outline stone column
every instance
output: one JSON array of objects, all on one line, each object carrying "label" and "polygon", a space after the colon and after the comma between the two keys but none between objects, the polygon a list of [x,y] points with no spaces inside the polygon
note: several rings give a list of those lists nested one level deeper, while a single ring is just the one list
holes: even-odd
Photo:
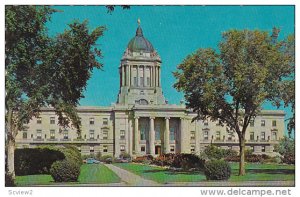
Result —
[{"label": "stone column", "polygon": [[128,153],[132,156],[133,143],[131,142],[133,142],[132,127],[132,121],[129,117],[128,122]]},{"label": "stone column", "polygon": [[125,78],[124,67],[125,66],[121,65],[122,75],[122,86],[126,85],[125,84],[125,82],[124,84]]},{"label": "stone column", "polygon": [[137,65],[137,85],[139,88],[139,65]]},{"label": "stone column", "polygon": [[171,118],[167,117],[165,119],[165,130],[164,141],[164,145],[165,153],[169,153],[170,151],[169,136],[170,136],[169,121],[169,119]]},{"label": "stone column", "polygon": [[147,77],[146,70],[147,72],[147,68],[144,64],[144,87],[148,86],[147,85]]},{"label": "stone column", "polygon": [[126,70],[125,68],[126,71],[126,76],[125,74],[126,78],[126,86],[129,86],[129,65],[125,65]]},{"label": "stone column", "polygon": [[150,131],[149,136],[149,141],[150,153],[151,155],[155,155],[155,147],[154,143],[155,141],[155,137],[154,122],[155,117],[154,119],[154,117],[150,117],[150,128],[149,133]]},{"label": "stone column", "polygon": [[154,73],[154,68],[152,65],[151,70],[151,75],[152,73],[151,82],[153,88],[155,86],[154,83],[155,78]]},{"label": "stone column", "polygon": [[156,65],[155,69],[156,67],[155,71],[156,69],[156,75],[155,73],[156,77],[156,87],[160,86],[158,84],[158,67]]},{"label": "stone column", "polygon": [[185,146],[184,142],[185,143],[184,139],[185,129],[185,120],[184,118],[180,118],[181,122],[180,120],[180,152],[183,153],[185,152],[185,148],[184,144]]},{"label": "stone column", "polygon": [[129,82],[128,81],[128,86],[131,86],[131,65],[128,65],[129,69],[127,70],[129,70],[128,74]]},{"label": "stone column", "polygon": [[161,87],[161,69],[162,68],[158,67],[159,72],[158,73],[159,87]]},{"label": "stone column", "polygon": [[196,120],[195,123],[195,151],[198,156],[200,153],[200,125],[199,120]]},{"label": "stone column", "polygon": [[140,151],[139,150],[140,147],[139,146],[140,136],[138,126],[139,125],[138,121],[139,117],[135,117],[135,125],[134,129],[135,143],[135,155],[138,155]]}]

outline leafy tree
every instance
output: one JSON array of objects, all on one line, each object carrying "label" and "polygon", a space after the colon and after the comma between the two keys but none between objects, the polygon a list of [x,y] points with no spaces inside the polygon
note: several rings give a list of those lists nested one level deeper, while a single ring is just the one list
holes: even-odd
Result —
[{"label": "leafy tree", "polygon": [[[115,10],[116,5],[107,5],[105,6],[107,9],[107,13],[111,13],[110,14]],[[124,9],[122,10],[129,9],[130,9],[130,6],[128,5],[123,5],[119,6],[121,7]]]},{"label": "leafy tree", "polygon": [[204,119],[209,118],[214,121],[218,121],[236,132],[239,138],[240,156],[239,175],[245,175],[245,137],[248,125],[259,113],[263,102],[270,101],[276,106],[280,105],[279,87],[282,87],[282,80],[291,74],[290,57],[284,53],[284,42],[278,40],[278,29],[274,28],[272,35],[267,32],[256,30],[231,30],[223,33],[222,41],[219,44],[219,52],[210,48],[200,48],[195,53],[188,55],[178,67],[179,70],[173,73],[177,80],[174,86],[177,90],[185,92],[186,106],[198,114],[194,119]]},{"label": "leafy tree", "polygon": [[102,64],[98,62],[98,58],[101,58],[101,51],[95,47],[97,39],[103,35],[105,27],[97,27],[91,33],[88,29],[88,25],[87,20],[81,23],[77,21],[69,24],[69,28],[62,33],[53,38],[47,35],[46,22],[50,20],[51,14],[56,11],[48,6],[5,6],[5,13],[6,40],[5,51],[5,67],[6,71],[5,82],[6,93],[5,98],[6,115],[5,117],[7,144],[7,156],[8,172],[15,176],[14,169],[14,160],[15,138],[18,132],[23,129],[25,124],[29,122],[33,117],[37,117],[42,107],[53,107],[59,118],[59,124],[66,127],[74,127],[80,133],[79,120],[75,107],[83,96],[83,92],[94,68],[101,68]]},{"label": "leafy tree", "polygon": [[283,156],[286,155],[290,155],[290,154],[294,155],[295,153],[295,140],[293,139],[287,138],[289,137],[285,137],[281,139],[279,144],[276,144],[274,148],[274,151],[279,153]]}]

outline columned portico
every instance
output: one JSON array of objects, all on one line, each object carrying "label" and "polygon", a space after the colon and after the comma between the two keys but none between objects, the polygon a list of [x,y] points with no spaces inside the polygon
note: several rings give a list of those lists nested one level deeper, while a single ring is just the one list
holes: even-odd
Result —
[{"label": "columned portico", "polygon": [[169,138],[170,134],[169,123],[169,119],[171,118],[167,117],[165,119],[165,130],[164,135],[165,133],[164,138],[164,151],[165,153],[169,153],[170,151],[170,147]]},{"label": "columned portico", "polygon": [[134,131],[135,137],[135,154],[138,155],[139,153],[139,144],[140,138],[139,129],[138,127],[139,123],[138,121],[139,117],[135,117],[135,124],[134,128],[135,132]]},{"label": "columned portico", "polygon": [[153,155],[155,154],[155,147],[154,143],[155,141],[155,137],[154,122],[155,117],[154,119],[154,117],[150,117],[150,128],[149,133],[150,131],[149,136],[149,142],[150,154]]}]

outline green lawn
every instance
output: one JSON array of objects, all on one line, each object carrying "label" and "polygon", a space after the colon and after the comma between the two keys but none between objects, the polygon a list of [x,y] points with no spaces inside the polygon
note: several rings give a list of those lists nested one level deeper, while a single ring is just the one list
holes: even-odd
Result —
[{"label": "green lawn", "polygon": [[[239,166],[238,163],[231,163],[232,172],[230,181],[273,181],[294,180],[295,174],[295,167],[291,165],[267,164],[246,164],[246,176],[238,176],[238,170]],[[146,165],[130,163],[125,163],[121,164],[113,164],[122,168],[132,172],[147,179],[155,181],[159,183],[178,182],[192,182],[205,181],[206,179],[205,175],[201,172],[172,172],[166,169],[159,167],[155,167]]]},{"label": "green lawn", "polygon": [[[71,184],[69,185],[78,184],[87,184],[91,183],[96,184],[115,183],[120,182],[120,178],[113,172],[105,166],[101,164],[85,164],[81,166],[81,170],[78,182],[66,183],[62,183],[65,184]],[[51,175],[29,175],[25,176],[16,176],[16,182],[17,186],[26,186],[43,185],[58,184],[62,184],[60,183],[55,183],[52,178]]]}]

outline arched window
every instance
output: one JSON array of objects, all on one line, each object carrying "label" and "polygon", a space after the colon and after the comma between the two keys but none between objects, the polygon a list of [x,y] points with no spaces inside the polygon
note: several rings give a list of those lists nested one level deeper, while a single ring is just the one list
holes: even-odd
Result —
[{"label": "arched window", "polygon": [[141,105],[148,105],[148,101],[144,99],[139,99],[141,100],[136,100],[135,103]]}]

